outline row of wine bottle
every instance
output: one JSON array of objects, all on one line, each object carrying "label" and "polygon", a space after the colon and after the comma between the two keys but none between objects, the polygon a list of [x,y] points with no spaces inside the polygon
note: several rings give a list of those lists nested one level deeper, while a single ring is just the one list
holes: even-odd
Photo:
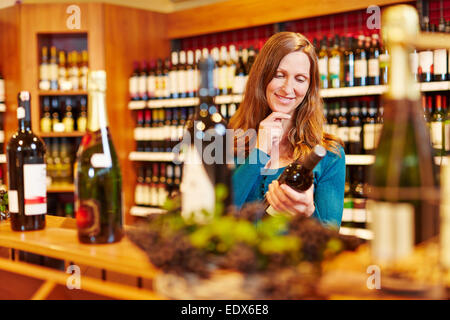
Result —
[{"label": "row of wine bottle", "polygon": [[171,52],[171,58],[152,60],[148,63],[144,60],[141,64],[134,62],[133,72],[129,80],[129,91],[131,100],[144,100],[170,98],[178,98],[193,97],[197,94],[200,83],[198,61],[202,57],[212,56],[215,62],[214,71],[214,86],[216,90],[216,94],[243,94],[249,71],[255,59],[256,52],[251,46],[248,50],[240,48],[238,52],[233,44],[228,47],[222,45],[219,50],[216,46],[209,51],[207,48],[184,51],[185,50]]},{"label": "row of wine bottle", "polygon": [[39,89],[44,90],[87,90],[87,77],[89,69],[88,64],[88,53],[85,49],[81,52],[71,51],[67,53],[63,50],[57,51],[55,46],[50,46],[50,54],[47,46],[43,46],[41,50],[41,60],[39,72]]},{"label": "row of wine bottle", "polygon": [[177,192],[179,192],[181,180],[181,174],[182,166],[169,163],[153,163],[149,165],[143,165],[139,167],[137,181],[134,194],[135,204],[139,206],[152,206],[159,207],[163,205],[168,197],[172,197]]},{"label": "row of wine bottle", "polygon": [[47,182],[48,187],[52,186],[69,185],[73,184],[74,178],[74,162],[76,158],[75,154],[74,145],[68,138],[46,138],[44,141],[47,149],[46,156]]},{"label": "row of wine bottle", "polygon": [[40,122],[40,130],[45,133],[54,132],[71,132],[75,131],[82,132],[86,132],[87,120],[87,111],[86,98],[82,96],[79,100],[72,97],[51,97],[43,97],[43,103],[42,114]]},{"label": "row of wine bottle", "polygon": [[344,144],[346,154],[374,154],[379,140],[383,123],[383,108],[375,98],[369,99],[357,99],[349,100],[347,99],[327,101],[324,106],[324,110],[326,121],[324,127],[324,131],[339,137]]},{"label": "row of wine bottle", "polygon": [[436,94],[422,95],[422,105],[424,112],[424,117],[429,129],[431,141],[436,156],[450,155],[450,110],[447,104],[448,95],[445,93],[440,93]]},{"label": "row of wine bottle", "polygon": [[[183,108],[166,108],[138,110],[136,113],[136,122],[137,126],[134,131],[134,135],[136,142],[136,150],[148,152],[170,152],[175,144],[183,138],[186,121],[191,118],[195,110],[193,107],[185,107]],[[223,118],[228,119],[236,112],[237,104],[232,103],[230,104],[223,104],[219,106]]]}]

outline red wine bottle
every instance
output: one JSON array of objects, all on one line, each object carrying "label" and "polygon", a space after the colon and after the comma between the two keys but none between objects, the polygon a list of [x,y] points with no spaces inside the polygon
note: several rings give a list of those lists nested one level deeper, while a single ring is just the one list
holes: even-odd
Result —
[{"label": "red wine bottle", "polygon": [[[310,188],[314,181],[313,170],[320,161],[326,154],[326,149],[320,145],[316,145],[312,151],[305,157],[303,161],[297,160],[287,166],[278,179],[278,184],[285,184],[289,186],[295,190],[300,192],[304,192]],[[264,201],[267,213],[272,214],[276,213],[274,209],[270,205],[266,198]]]},{"label": "red wine bottle", "polygon": [[46,183],[46,169],[45,158],[46,148],[44,142],[32,132],[31,125],[30,98],[30,93],[26,91],[21,91],[18,96],[18,105],[17,114],[19,126],[17,132],[13,135],[8,144],[7,149],[8,183],[9,210],[11,217],[11,230],[18,231],[38,230],[45,228],[45,216],[47,212]]},{"label": "red wine bottle", "polygon": [[87,132],[83,138],[77,153],[75,184],[75,203],[79,242],[91,244],[118,242],[123,235],[122,180],[118,159],[109,130],[106,111],[106,73],[102,71],[91,71],[88,77],[88,96],[89,100],[88,107],[88,125]]}]

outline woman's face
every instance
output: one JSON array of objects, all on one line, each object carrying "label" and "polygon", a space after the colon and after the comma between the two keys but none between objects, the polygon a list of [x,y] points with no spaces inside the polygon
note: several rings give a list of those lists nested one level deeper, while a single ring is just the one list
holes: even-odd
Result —
[{"label": "woman's face", "polygon": [[281,60],[274,77],[267,86],[266,91],[266,97],[272,112],[281,112],[287,114],[293,115],[295,110],[303,100],[309,87],[310,79],[310,62],[308,56],[302,52],[293,52],[288,54]]}]

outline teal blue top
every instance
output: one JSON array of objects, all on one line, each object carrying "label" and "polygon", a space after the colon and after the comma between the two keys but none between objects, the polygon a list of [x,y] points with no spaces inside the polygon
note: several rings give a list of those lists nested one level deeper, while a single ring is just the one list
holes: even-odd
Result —
[{"label": "teal blue top", "polygon": [[[315,211],[313,216],[325,225],[340,227],[342,218],[344,198],[345,178],[345,154],[343,148],[340,146],[340,156],[328,150],[326,155],[313,170],[314,178],[314,197]],[[246,159],[240,158],[235,159],[236,166],[232,178],[234,198],[234,203],[239,209],[246,203],[257,201],[262,201],[270,183],[281,175],[285,168],[273,169],[263,169],[271,157],[264,152],[255,148]]]}]

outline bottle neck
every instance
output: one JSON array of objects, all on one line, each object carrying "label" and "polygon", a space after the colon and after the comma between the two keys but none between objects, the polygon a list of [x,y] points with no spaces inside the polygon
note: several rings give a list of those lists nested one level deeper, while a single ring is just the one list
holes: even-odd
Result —
[{"label": "bottle neck", "polygon": [[108,128],[108,122],[106,110],[106,93],[99,91],[90,91],[88,97],[89,101],[88,106],[89,109],[88,114],[88,118],[87,129],[92,132],[95,132],[99,130],[104,128]]},{"label": "bottle neck", "polygon": [[20,101],[19,104],[17,111],[18,125],[19,130],[22,131],[31,131],[31,121],[30,102],[28,101]]}]

